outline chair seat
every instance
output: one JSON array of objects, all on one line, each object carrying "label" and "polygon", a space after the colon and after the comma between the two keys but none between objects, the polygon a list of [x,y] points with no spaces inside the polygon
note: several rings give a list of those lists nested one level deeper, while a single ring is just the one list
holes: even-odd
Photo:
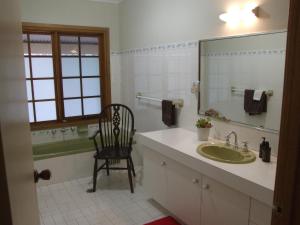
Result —
[{"label": "chair seat", "polygon": [[122,147],[116,148],[118,147],[109,147],[102,149],[99,153],[98,155],[97,152],[94,156],[95,158],[102,159],[128,159],[130,156],[130,148],[126,147],[120,148]]}]

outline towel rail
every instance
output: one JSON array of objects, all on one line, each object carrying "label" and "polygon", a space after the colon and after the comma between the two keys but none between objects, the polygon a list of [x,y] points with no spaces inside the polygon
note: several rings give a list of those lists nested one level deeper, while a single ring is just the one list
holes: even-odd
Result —
[{"label": "towel rail", "polygon": [[[235,88],[237,87],[231,87],[231,92],[234,93],[238,93],[243,94],[245,90],[246,89]],[[269,97],[270,97],[274,95],[274,91],[272,90],[265,90],[266,95]]]},{"label": "towel rail", "polygon": [[[163,100],[163,99],[151,97],[144,96],[140,93],[137,93],[136,98],[139,99],[149,100],[158,102],[162,102]],[[173,101],[172,99],[173,106],[174,104],[176,108],[182,108],[184,104],[184,100],[182,99],[174,99]]]}]

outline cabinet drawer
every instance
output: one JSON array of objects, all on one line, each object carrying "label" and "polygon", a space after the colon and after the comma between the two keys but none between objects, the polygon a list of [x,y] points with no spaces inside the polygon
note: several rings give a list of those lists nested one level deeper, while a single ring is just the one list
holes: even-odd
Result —
[{"label": "cabinet drawer", "polygon": [[254,224],[261,225],[271,225],[272,212],[272,208],[269,206],[254,199],[251,199],[250,219]]}]

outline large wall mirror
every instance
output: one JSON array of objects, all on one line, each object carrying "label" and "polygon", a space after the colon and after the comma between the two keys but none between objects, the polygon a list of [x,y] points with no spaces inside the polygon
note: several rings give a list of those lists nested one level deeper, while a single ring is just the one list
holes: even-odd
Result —
[{"label": "large wall mirror", "polygon": [[285,62],[286,42],[287,32],[277,32],[243,36],[233,37],[200,41],[199,49],[200,53],[199,66],[200,70],[199,77],[200,82],[199,113],[211,117],[228,122],[236,122],[250,126],[272,131],[278,131],[280,127]]}]

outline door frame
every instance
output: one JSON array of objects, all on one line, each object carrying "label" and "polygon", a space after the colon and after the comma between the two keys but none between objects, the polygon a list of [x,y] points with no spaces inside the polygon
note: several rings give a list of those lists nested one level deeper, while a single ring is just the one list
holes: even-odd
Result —
[{"label": "door frame", "polygon": [[300,0],[291,0],[290,5],[288,31],[285,76],[281,123],[279,143],[278,157],[275,188],[274,199],[274,206],[272,218],[272,225],[300,225],[300,216],[299,212],[300,204]]},{"label": "door frame", "polygon": [[10,206],[9,195],[8,185],[7,180],[5,164],[4,158],[4,154],[2,142],[1,129],[0,130],[0,197],[1,201],[0,208],[0,224],[8,224],[6,225],[12,224],[12,218]]}]

